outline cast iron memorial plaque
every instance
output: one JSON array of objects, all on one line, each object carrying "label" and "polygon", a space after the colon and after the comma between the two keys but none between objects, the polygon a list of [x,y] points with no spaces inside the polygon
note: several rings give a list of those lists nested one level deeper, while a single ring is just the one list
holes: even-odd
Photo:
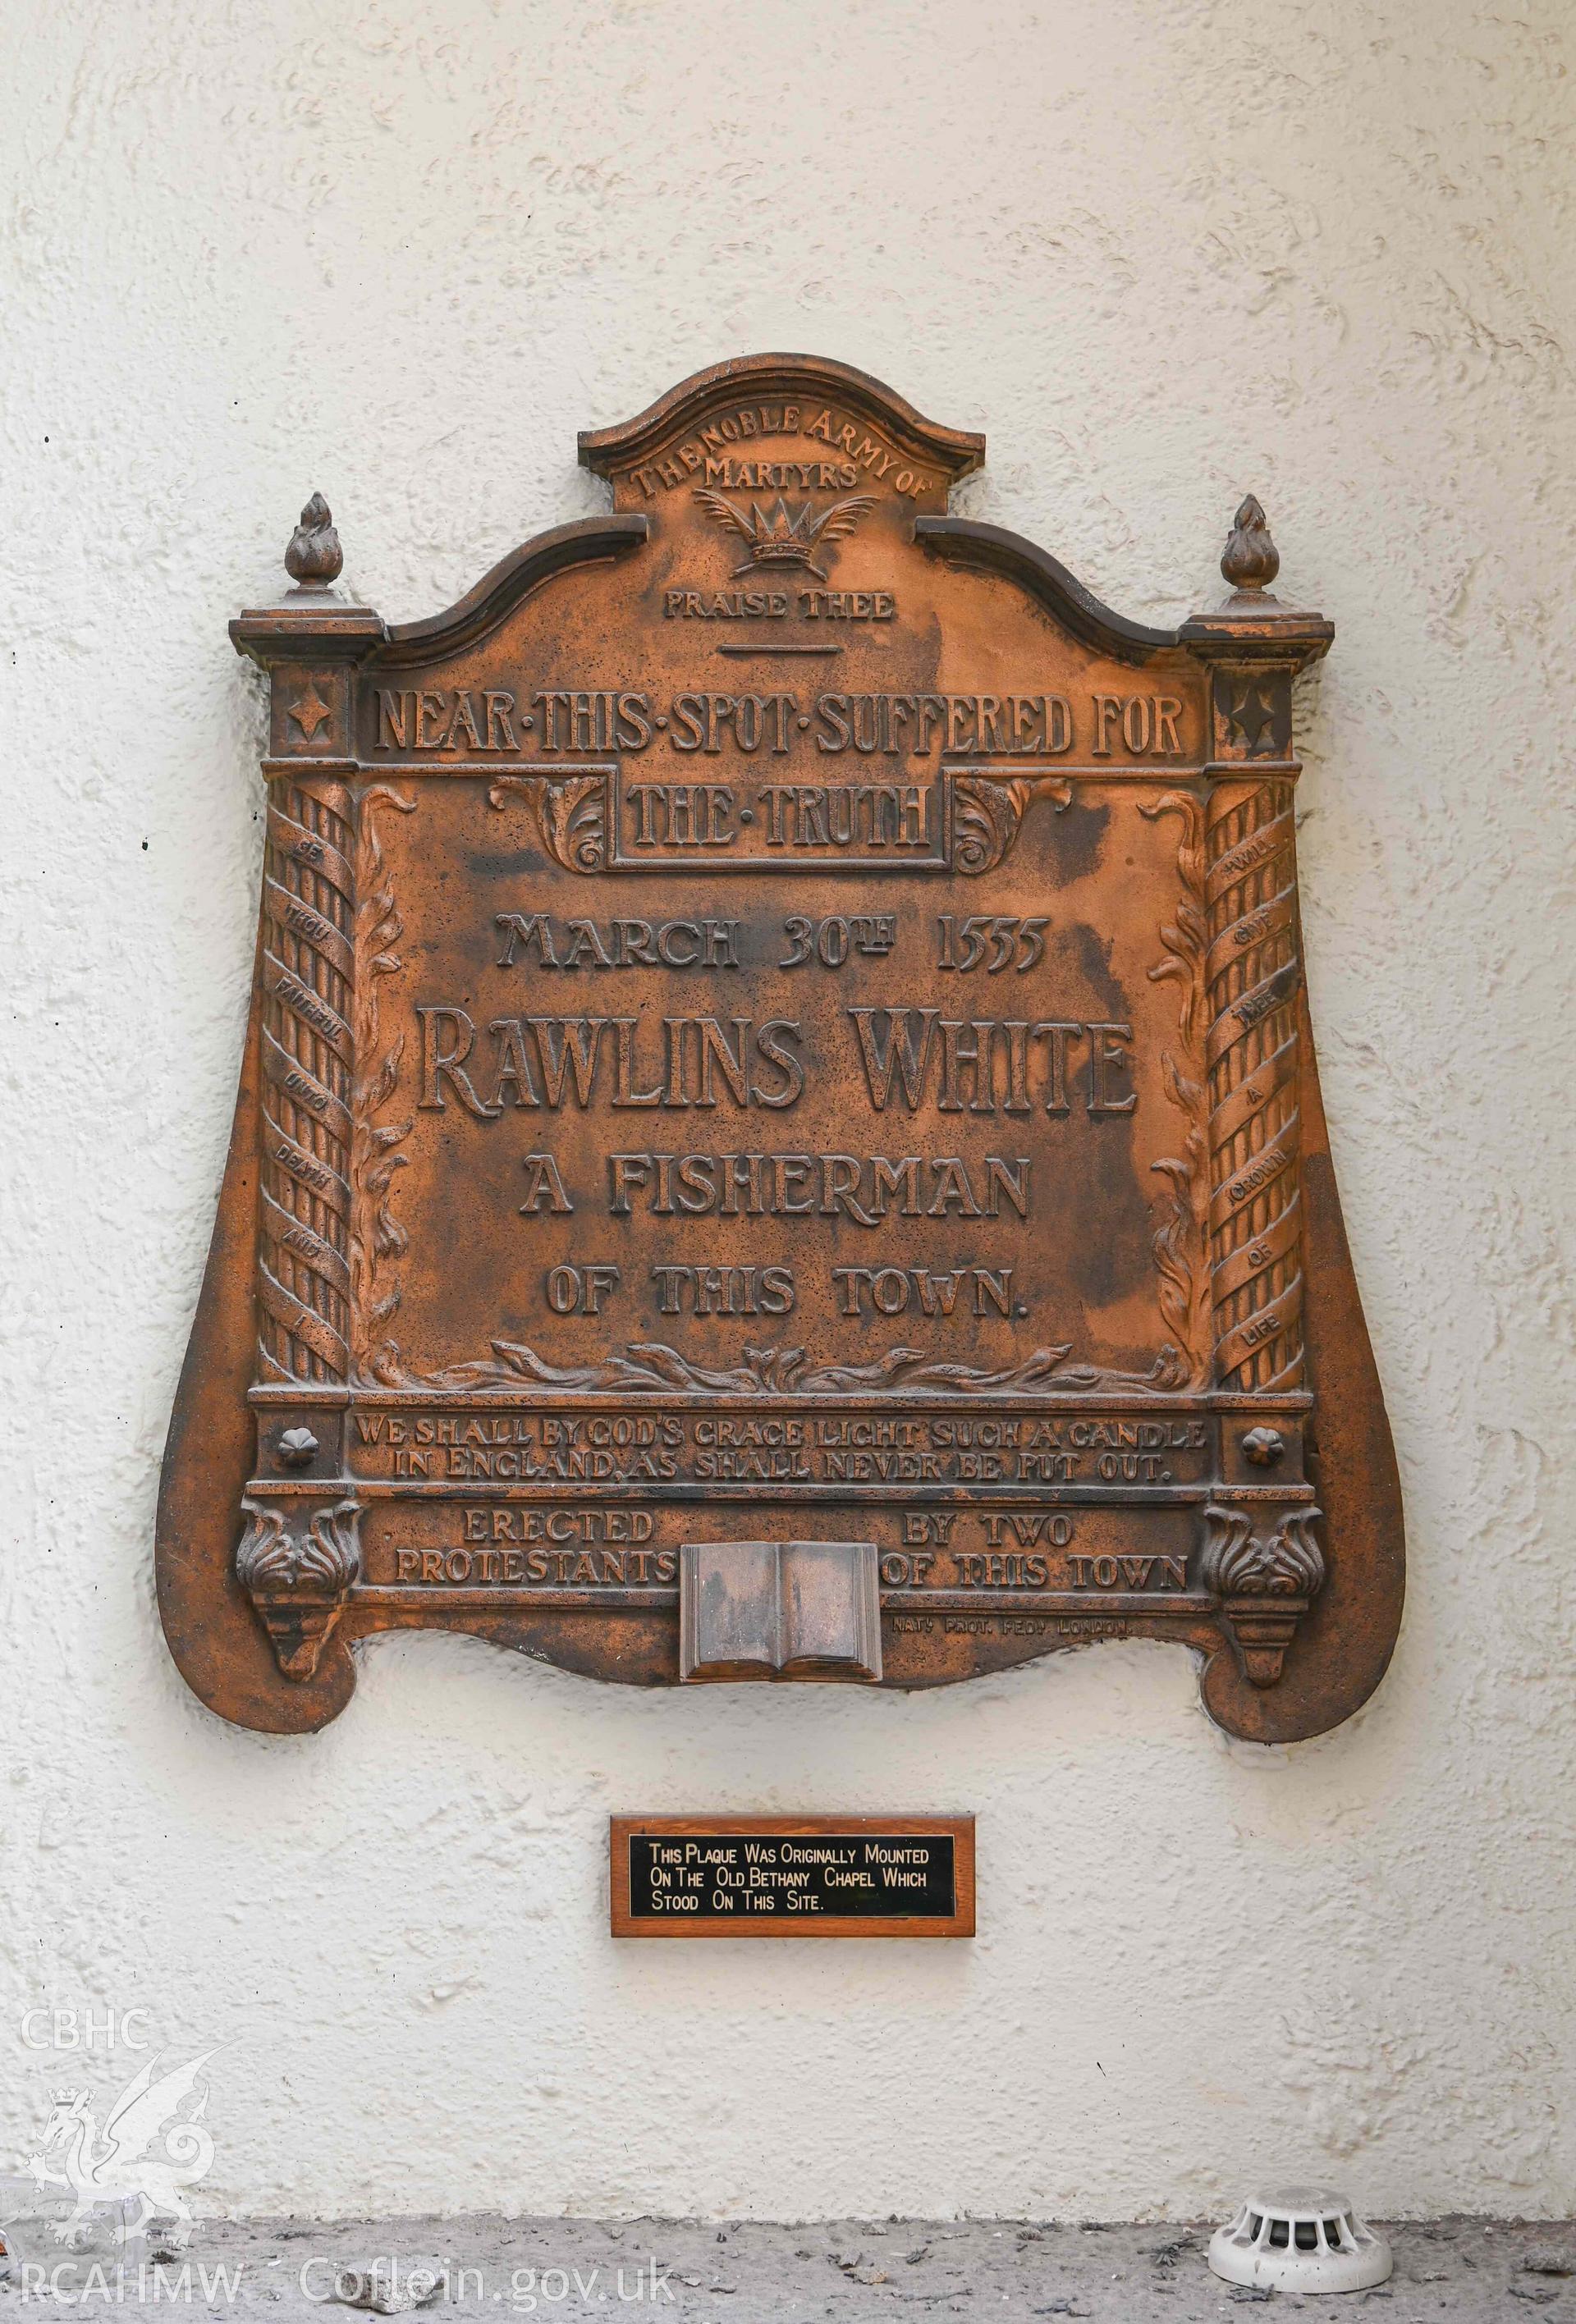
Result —
[{"label": "cast iron memorial plaque", "polygon": [[610,1927],[615,1937],[972,1937],[975,1932],[975,1828],[972,1817],[615,1817],[610,1820]]},{"label": "cast iron memorial plaque", "polygon": [[[268,821],[255,999],[218,1221],[166,1457],[158,1540],[161,1604],[173,1654],[201,1699],[237,1722],[282,1732],[320,1727],[348,1699],[357,1637],[394,1628],[451,1627],[605,1680],[833,1676],[904,1689],[962,1680],[1078,1643],[1143,1635],[1201,1650],[1207,1708],[1231,1732],[1267,1741],[1313,1735],[1356,1710],[1382,1675],[1400,1618],[1404,1559],[1396,1471],[1331,1177],[1302,973],[1293,819],[1293,682],[1333,632],[1270,593],[1278,561],[1256,502],[1238,512],[1222,608],[1161,631],[1108,612],[1040,549],[946,512],[950,484],[979,465],[983,439],[932,425],[870,378],[811,358],[762,355],[700,374],[628,425],[582,437],[581,460],[612,483],[612,512],[538,537],[440,616],[396,626],[335,593],[340,550],[323,503],[310,503],[285,558],[296,586],[231,629],[268,677]],[[699,1573],[681,1663],[681,1550]]]}]

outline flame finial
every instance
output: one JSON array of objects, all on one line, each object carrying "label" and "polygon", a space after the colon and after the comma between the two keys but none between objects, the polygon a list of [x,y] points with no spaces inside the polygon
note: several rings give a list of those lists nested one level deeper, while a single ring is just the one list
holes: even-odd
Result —
[{"label": "flame finial", "polygon": [[1268,530],[1265,512],[1256,497],[1249,493],[1240,504],[1220,562],[1222,575],[1234,590],[1266,590],[1278,573],[1281,559]]},{"label": "flame finial", "polygon": [[320,493],[314,493],[301,512],[301,519],[285,552],[284,562],[288,573],[300,588],[326,589],[339,576],[343,564],[342,551],[328,504]]}]

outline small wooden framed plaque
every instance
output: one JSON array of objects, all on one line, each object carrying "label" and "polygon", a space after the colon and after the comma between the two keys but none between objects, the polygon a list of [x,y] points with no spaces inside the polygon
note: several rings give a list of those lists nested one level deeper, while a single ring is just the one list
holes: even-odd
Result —
[{"label": "small wooden framed plaque", "polygon": [[616,1938],[972,1938],[975,1933],[975,1824],[973,1816],[616,1816],[610,1819],[611,1933]]}]

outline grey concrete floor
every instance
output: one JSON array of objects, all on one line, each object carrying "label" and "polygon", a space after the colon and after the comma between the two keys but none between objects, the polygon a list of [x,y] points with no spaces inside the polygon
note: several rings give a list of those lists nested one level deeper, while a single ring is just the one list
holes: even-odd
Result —
[{"label": "grey concrete floor", "polygon": [[135,2306],[158,2304],[294,2324],[296,2319],[352,2317],[350,2273],[378,2261],[447,2272],[427,2315],[488,2310],[551,2324],[587,2324],[588,2311],[673,2319],[673,2324],[774,2324],[963,2318],[975,2324],[1071,2316],[1119,2324],[1209,2324],[1261,2305],[1290,2318],[1350,2319],[1364,2312],[1386,2324],[1525,2323],[1536,2310],[1576,2324],[1576,2225],[1450,2218],[1390,2228],[1397,2262],[1391,2282],[1370,2292],[1312,2298],[1235,2291],[1209,2274],[1204,2257],[1210,2227],[1048,2222],[839,2222],[803,2226],[644,2219],[622,2223],[477,2218],[349,2222],[200,2223],[188,2249],[158,2263],[108,2252],[75,2255],[30,2238],[0,2299],[0,2318],[70,2308],[87,2317]]}]

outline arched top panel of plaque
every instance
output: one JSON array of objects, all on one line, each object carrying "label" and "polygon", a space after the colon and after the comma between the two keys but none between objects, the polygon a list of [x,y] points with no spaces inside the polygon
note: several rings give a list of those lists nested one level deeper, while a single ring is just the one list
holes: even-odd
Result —
[{"label": "arched top panel of plaque", "polygon": [[657,1686],[715,1677],[944,1684],[1095,1639],[1156,1636],[1202,1652],[1208,1709],[1232,1732],[1268,1741],[1312,1735],[1354,1711],[1383,1674],[1399,1620],[1404,1556],[1395,1464],[1330,1175],[1302,971],[1293,824],[1293,678],[1329,647],[1331,625],[1271,594],[1278,560],[1256,502],[1242,503],[1222,562],[1230,595],[1173,632],[1105,608],[1052,556],[1008,532],[947,514],[950,486],[982,463],[983,438],[935,425],[874,379],[818,358],[765,355],[701,372],[626,425],[581,436],[580,459],[612,485],[612,510],[527,542],[443,613],[398,625],[344,599],[330,512],[314,497],[286,553],[292,587],[231,628],[267,678],[269,819],[255,991],[218,1227],[166,1458],[159,1538],[160,1602],[177,1662],[213,1709],[264,1729],[314,1729],[348,1698],[356,1639],[386,1628],[458,1628],[594,1677]]}]

